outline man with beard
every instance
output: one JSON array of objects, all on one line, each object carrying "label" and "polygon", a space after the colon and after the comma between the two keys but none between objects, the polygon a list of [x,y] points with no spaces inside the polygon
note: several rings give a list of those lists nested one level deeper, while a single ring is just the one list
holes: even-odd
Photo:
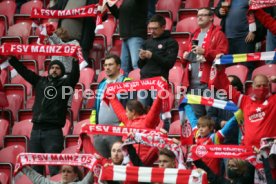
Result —
[{"label": "man with beard", "polygon": [[[80,74],[78,61],[74,60],[72,67],[72,71],[67,77],[63,77],[65,73],[65,69],[63,65],[60,61],[56,60],[52,61],[49,66],[48,72],[48,76],[44,77],[40,76],[36,74],[32,71],[26,68],[16,57],[12,56],[9,60],[9,62],[24,79],[29,82],[33,86],[35,93],[35,101],[32,109],[33,113],[32,122],[33,122],[33,126],[29,143],[29,152],[38,153],[60,153],[63,148],[64,139],[62,131],[66,121],[67,105],[68,100],[73,91],[75,86],[79,79]],[[53,175],[57,174],[59,171],[59,167],[50,167],[50,174]],[[39,166],[35,166],[34,169],[39,173],[43,174],[43,167]],[[70,89],[70,93],[66,90],[64,89]]]}]

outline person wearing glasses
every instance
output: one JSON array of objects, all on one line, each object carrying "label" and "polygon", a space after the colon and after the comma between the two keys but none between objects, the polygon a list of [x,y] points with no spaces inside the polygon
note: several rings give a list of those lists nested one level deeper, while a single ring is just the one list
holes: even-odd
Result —
[{"label": "person wearing glasses", "polygon": [[[217,54],[221,53],[228,54],[228,42],[225,34],[221,31],[220,27],[213,24],[214,17],[213,12],[210,8],[206,7],[207,8],[199,8],[197,16],[198,29],[194,32],[189,44],[189,51],[184,51],[183,58],[186,64],[186,69],[183,81],[183,85],[188,88],[187,92],[194,95],[207,96],[209,97],[208,87],[208,83],[212,64],[215,59]],[[192,105],[192,106],[197,118],[206,115],[206,110],[205,106],[201,105]]]},{"label": "person wearing glasses", "polygon": [[[166,22],[164,17],[159,15],[155,15],[149,20],[148,27],[148,32],[150,36],[143,44],[140,50],[139,55],[138,66],[140,70],[141,79],[151,78],[154,77],[161,76],[168,81],[169,71],[174,65],[176,61],[179,47],[177,41],[173,39],[169,31],[165,29]],[[138,98],[141,103],[147,108],[151,106],[156,95],[156,93],[149,95],[147,95],[149,97],[143,99],[139,97],[145,97],[147,93],[146,91],[142,91],[138,94]],[[163,116],[162,118],[164,122],[164,129],[168,131],[170,124],[170,117]]]}]

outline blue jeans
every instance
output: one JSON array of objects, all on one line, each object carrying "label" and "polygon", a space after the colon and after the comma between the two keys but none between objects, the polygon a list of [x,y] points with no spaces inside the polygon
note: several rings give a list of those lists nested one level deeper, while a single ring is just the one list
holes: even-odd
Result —
[{"label": "blue jeans", "polygon": [[129,72],[133,69],[137,69],[138,67],[137,63],[139,59],[139,49],[141,48],[144,41],[144,39],[140,37],[133,37],[123,40],[122,47],[121,56],[122,64],[121,62],[121,67],[124,71],[126,76],[127,76]]},{"label": "blue jeans", "polygon": [[[31,133],[31,135],[29,143],[29,152],[34,153],[60,153],[63,149],[64,139],[62,129],[40,130],[42,129],[35,130],[33,129]],[[50,174],[52,176],[59,173],[59,167],[57,166],[49,166]],[[38,173],[43,174],[43,166],[35,166],[33,167]]]},{"label": "blue jeans", "polygon": [[[266,45],[266,51],[274,51],[276,47],[276,35],[274,35],[268,30],[267,30]],[[276,60],[269,60],[271,61],[266,61],[266,64],[276,64]]]}]

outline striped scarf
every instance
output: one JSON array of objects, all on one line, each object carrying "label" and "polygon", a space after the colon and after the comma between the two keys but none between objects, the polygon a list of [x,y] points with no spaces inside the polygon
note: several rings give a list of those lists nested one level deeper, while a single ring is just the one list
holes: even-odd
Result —
[{"label": "striped scarf", "polygon": [[270,51],[268,52],[262,52],[250,53],[238,54],[224,55],[214,61],[214,64],[218,65],[229,64],[239,63],[244,62],[248,62],[264,60],[276,60],[276,51]]}]

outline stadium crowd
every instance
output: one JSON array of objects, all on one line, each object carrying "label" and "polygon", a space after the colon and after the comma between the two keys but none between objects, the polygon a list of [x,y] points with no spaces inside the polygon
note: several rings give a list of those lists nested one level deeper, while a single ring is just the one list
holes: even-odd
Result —
[{"label": "stadium crowd", "polygon": [[276,184],[276,35],[276,0],[123,0],[43,0],[25,1],[1,0],[0,5],[0,139],[0,183],[39,183],[43,184],[62,183],[77,183],[81,184],[98,183],[160,183],[219,184],[223,183],[246,184]]}]

